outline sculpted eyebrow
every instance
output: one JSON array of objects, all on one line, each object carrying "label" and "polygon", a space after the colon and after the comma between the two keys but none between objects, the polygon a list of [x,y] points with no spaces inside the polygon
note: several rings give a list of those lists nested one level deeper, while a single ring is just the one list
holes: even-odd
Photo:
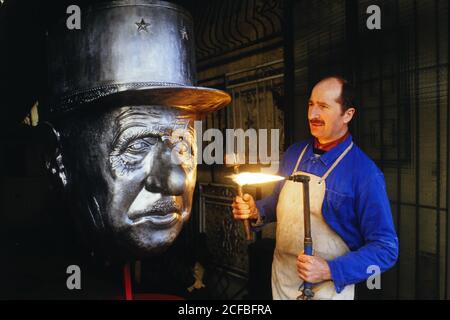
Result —
[{"label": "sculpted eyebrow", "polygon": [[162,136],[166,133],[165,132],[153,127],[135,127],[132,129],[127,129],[122,132],[119,136],[119,139],[129,140],[130,139],[134,139],[146,136]]},{"label": "sculpted eyebrow", "polygon": [[122,121],[127,118],[131,117],[146,118],[150,116],[154,118],[161,118],[161,113],[150,109],[148,110],[143,110],[139,108],[130,108],[121,112],[117,118],[118,121]]}]

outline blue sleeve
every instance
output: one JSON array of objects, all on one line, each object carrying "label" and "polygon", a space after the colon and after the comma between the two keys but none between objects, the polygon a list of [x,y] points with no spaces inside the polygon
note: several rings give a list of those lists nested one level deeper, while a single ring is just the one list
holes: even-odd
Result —
[{"label": "blue sleeve", "polygon": [[360,231],[365,244],[357,250],[337,258],[328,262],[330,267],[331,275],[338,293],[342,291],[346,285],[357,283],[365,280],[373,274],[373,266],[378,267],[382,273],[390,268],[396,263],[398,256],[398,239],[394,226],[389,202],[382,173],[378,173],[371,179],[365,185],[355,199],[355,207],[360,223]]}]

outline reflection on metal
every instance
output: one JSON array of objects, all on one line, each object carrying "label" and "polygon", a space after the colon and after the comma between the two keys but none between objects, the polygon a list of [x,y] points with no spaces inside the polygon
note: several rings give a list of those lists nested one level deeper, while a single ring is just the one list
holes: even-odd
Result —
[{"label": "reflection on metal", "polygon": [[200,62],[234,51],[239,50],[264,41],[281,35],[282,21],[282,7],[283,1],[271,0],[245,0],[233,1],[209,0],[207,1],[200,1],[201,5],[197,5],[194,16],[196,35],[196,41],[197,57]]}]

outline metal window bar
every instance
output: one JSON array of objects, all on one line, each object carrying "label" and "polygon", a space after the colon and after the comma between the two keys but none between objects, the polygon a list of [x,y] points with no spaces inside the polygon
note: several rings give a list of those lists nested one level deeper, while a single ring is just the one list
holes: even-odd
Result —
[{"label": "metal window bar", "polygon": [[[446,288],[445,293],[445,299],[450,299],[450,238],[450,177],[450,64],[448,64],[448,60],[450,55],[450,41],[446,40],[448,41],[447,46],[448,51],[447,52],[447,174],[446,185],[447,189],[446,196],[447,196],[446,201],[447,212],[446,213],[446,239],[445,246],[446,256],[445,279]],[[448,7],[447,16],[447,36],[450,36],[450,11]]]},{"label": "metal window bar", "polygon": [[[441,159],[440,147],[441,149],[440,126],[440,70],[437,66],[436,71],[436,147],[436,173],[436,208],[436,264],[436,294],[435,298],[440,299],[440,209],[439,211],[440,203],[441,179],[440,177],[441,169],[440,163]],[[435,11],[434,11],[436,19],[435,20],[435,28],[436,50],[436,65],[439,65],[440,61],[440,46],[439,17],[439,4],[438,0],[435,0],[434,3]]]},{"label": "metal window bar", "polygon": [[[401,119],[401,98],[400,93],[401,89],[401,82],[400,78],[401,68],[400,64],[401,58],[401,49],[400,51],[401,35],[400,30],[398,30],[396,38],[397,64],[397,89],[396,93],[397,109],[397,135],[396,139],[397,151],[397,197],[396,195],[397,202],[396,206],[397,220],[397,233],[398,239],[401,239],[401,205],[402,178],[401,173],[401,167],[400,163],[401,155],[400,141],[401,129],[400,123]],[[401,269],[399,265],[397,265],[396,276],[397,277],[395,294],[397,299],[399,298],[400,294],[400,290],[401,280],[400,273]],[[395,6],[395,24],[398,29],[400,29],[399,24],[399,0],[397,0]],[[401,258],[399,251],[399,259]]]},{"label": "metal window bar", "polygon": [[[450,238],[450,233],[449,235],[450,227],[450,124],[450,63],[447,66],[447,174],[446,185],[447,183],[446,202],[447,209],[446,218],[446,243],[445,241],[446,249],[446,257],[445,280],[446,288],[445,295],[445,299],[450,299],[450,244],[449,246]],[[448,7],[447,16],[447,35],[450,36],[450,11]],[[450,54],[450,41],[448,41],[447,46],[447,64]]]},{"label": "metal window bar", "polygon": [[[416,93],[414,102],[415,112],[415,189],[415,201],[416,205],[415,212],[415,226],[416,230],[415,253],[415,299],[419,298],[420,287],[419,287],[421,278],[420,275],[420,262],[419,260],[420,252],[420,178],[420,109],[419,94]],[[413,6],[414,26],[414,78],[414,90],[418,93],[419,87],[419,73],[418,69],[419,65],[418,30],[418,15],[417,0],[414,0]]]}]

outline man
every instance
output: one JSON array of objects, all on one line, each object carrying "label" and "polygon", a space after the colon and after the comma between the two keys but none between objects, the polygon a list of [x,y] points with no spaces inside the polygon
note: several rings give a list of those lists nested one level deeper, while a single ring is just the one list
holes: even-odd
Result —
[{"label": "man", "polygon": [[194,86],[195,69],[193,25],[190,15],[181,7],[167,2],[139,0],[100,2],[81,8],[81,30],[71,30],[66,25],[66,16],[48,31],[49,97],[47,108],[47,121],[43,124],[54,141],[54,148],[49,151],[47,166],[58,184],[64,188],[68,203],[79,228],[94,251],[111,256],[142,258],[164,251],[174,242],[190,215],[196,177],[195,140],[193,121],[198,115],[214,111],[229,103],[230,96],[222,91]]},{"label": "man", "polygon": [[309,176],[311,219],[311,228],[314,250],[313,257],[303,254],[303,213],[302,184],[289,181],[278,183],[272,195],[256,202],[247,193],[243,198],[237,197],[233,204],[233,214],[235,219],[250,219],[255,227],[277,220],[276,243],[272,267],[272,291],[274,299],[295,299],[300,294],[299,289],[305,281],[313,284],[314,299],[354,299],[354,284],[366,280],[372,273],[368,270],[368,266],[377,266],[383,272],[395,264],[398,254],[398,241],[395,230],[382,172],[377,167],[353,142],[347,127],[355,112],[353,90],[346,80],[338,76],[332,76],[322,80],[313,87],[309,101],[308,117],[311,134],[315,138],[293,144],[286,152],[278,174],[285,176],[300,174]]}]

